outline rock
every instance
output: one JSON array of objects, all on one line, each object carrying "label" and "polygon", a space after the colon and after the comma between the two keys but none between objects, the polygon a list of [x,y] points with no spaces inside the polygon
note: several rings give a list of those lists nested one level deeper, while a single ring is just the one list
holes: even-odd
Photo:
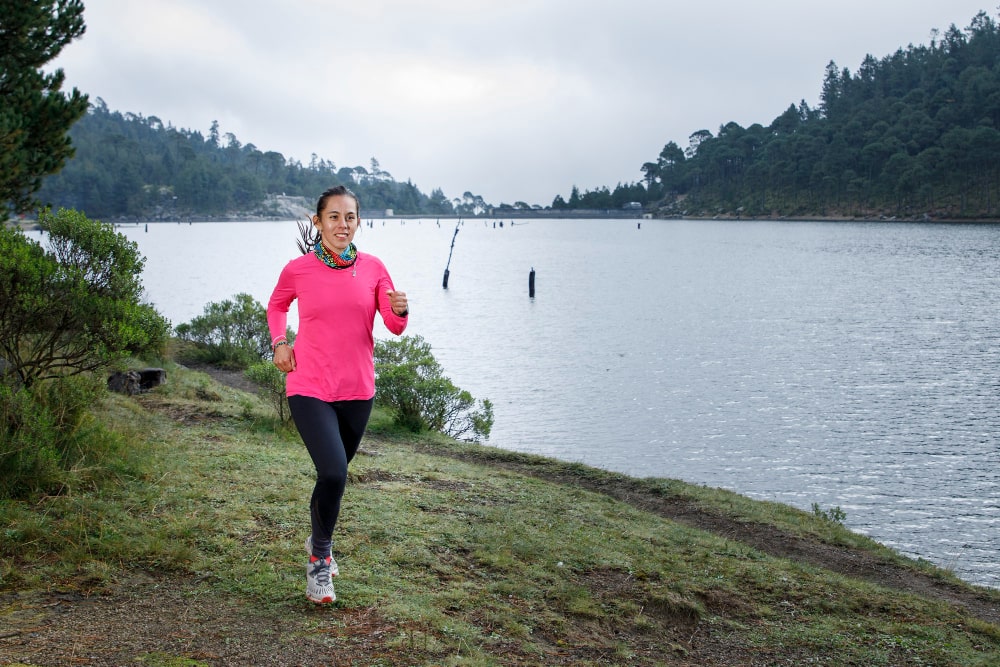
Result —
[{"label": "rock", "polygon": [[147,391],[166,382],[166,373],[164,369],[158,368],[148,368],[140,370],[120,371],[111,374],[108,379],[107,384],[109,390],[129,395],[133,395]]},{"label": "rock", "polygon": [[140,393],[140,386],[141,376],[138,371],[121,371],[110,374],[107,383],[108,390],[129,395],[134,395]]}]

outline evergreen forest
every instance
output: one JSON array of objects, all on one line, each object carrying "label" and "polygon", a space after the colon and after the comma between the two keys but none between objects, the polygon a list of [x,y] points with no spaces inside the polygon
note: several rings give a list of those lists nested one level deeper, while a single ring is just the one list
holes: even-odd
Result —
[{"label": "evergreen forest", "polygon": [[[637,181],[557,196],[547,210],[567,215],[583,209],[616,211],[639,207],[657,217],[679,216],[888,218],[913,219],[994,219],[1000,216],[1000,29],[994,19],[980,11],[964,30],[953,25],[943,33],[935,31],[929,45],[909,46],[879,59],[868,54],[855,73],[831,61],[823,74],[818,108],[811,108],[804,100],[789,107],[766,126],[758,123],[745,128],[731,121],[714,133],[704,128],[689,135],[686,147],[670,140],[654,159],[639,166]],[[522,202],[494,205],[469,192],[450,200],[439,188],[426,195],[410,182],[398,182],[372,158],[370,167],[339,167],[314,155],[308,165],[239,140],[213,123],[208,135],[164,124],[158,117],[110,111],[100,97],[69,131],[76,153],[62,171],[46,178],[38,197],[43,203],[74,208],[100,218],[170,219],[194,215],[268,215],[276,195],[302,196],[311,201],[330,185],[346,184],[358,193],[366,210],[392,209],[397,215],[512,214],[539,210]]]},{"label": "evergreen forest", "polygon": [[952,25],[944,34],[935,33],[929,45],[903,47],[880,60],[868,55],[854,74],[830,61],[823,78],[819,108],[813,109],[804,102],[790,106],[767,126],[755,124],[746,129],[735,123],[724,124],[715,135],[705,129],[692,134],[685,149],[672,141],[665,145],[656,159],[641,165],[648,197],[643,203],[663,215],[684,215],[880,217],[962,219],[997,218],[1000,205],[1000,31],[995,20],[980,11],[964,31]]},{"label": "evergreen forest", "polygon": [[76,152],[61,171],[46,178],[37,198],[47,205],[77,209],[95,218],[178,219],[194,216],[253,215],[266,216],[275,212],[273,195],[302,196],[313,202],[323,190],[343,183],[357,193],[366,210],[393,209],[396,214],[452,214],[454,206],[438,188],[427,196],[410,182],[397,182],[372,158],[370,168],[359,166],[337,168],[333,162],[313,156],[308,166],[274,151],[262,151],[251,143],[243,144],[231,133],[221,134],[218,123],[213,121],[208,135],[163,123],[158,117],[111,111],[99,97],[84,116],[68,131]]}]

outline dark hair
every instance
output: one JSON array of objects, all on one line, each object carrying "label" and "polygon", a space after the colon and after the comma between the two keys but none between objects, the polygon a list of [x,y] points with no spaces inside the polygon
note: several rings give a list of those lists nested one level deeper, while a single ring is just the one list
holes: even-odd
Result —
[{"label": "dark hair", "polygon": [[[357,195],[343,184],[328,189],[321,194],[317,202],[316,215],[320,217],[330,197],[337,196],[348,196],[354,200],[360,225],[360,201]],[[297,244],[302,254],[308,253],[321,238],[319,230],[310,221],[306,223],[299,222],[298,225],[301,239],[297,240]]]}]

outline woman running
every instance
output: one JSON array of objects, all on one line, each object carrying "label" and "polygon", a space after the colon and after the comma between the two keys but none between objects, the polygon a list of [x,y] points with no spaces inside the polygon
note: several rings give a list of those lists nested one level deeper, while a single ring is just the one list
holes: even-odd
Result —
[{"label": "woman running", "polygon": [[[267,316],[276,367],[287,374],[286,389],[292,418],[316,468],[316,481],[310,501],[311,535],[305,540],[308,557],[306,597],[316,603],[332,603],[336,598],[332,578],[340,572],[332,554],[332,538],[346,485],[348,465],[357,451],[371,413],[375,391],[373,323],[376,309],[390,332],[399,335],[405,330],[409,311],[406,293],[396,290],[383,263],[373,255],[359,252],[352,241],[360,223],[360,204],[356,194],[339,185],[324,192],[319,198],[311,229],[303,232],[302,256],[290,261],[282,270],[267,306]],[[289,304],[298,300],[299,328],[292,346],[285,337]]]}]

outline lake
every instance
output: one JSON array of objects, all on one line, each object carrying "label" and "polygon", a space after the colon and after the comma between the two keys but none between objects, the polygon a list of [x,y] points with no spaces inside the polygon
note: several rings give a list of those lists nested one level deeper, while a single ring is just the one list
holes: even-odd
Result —
[{"label": "lake", "polygon": [[[846,525],[910,556],[925,558],[976,584],[1000,586],[1000,224],[583,220],[466,220],[455,237],[447,291],[441,285],[457,221],[366,219],[354,242],[383,260],[412,305],[408,334],[422,335],[454,384],[494,403],[496,419],[489,445],[583,463],[636,476],[671,477],[800,507],[842,508]],[[282,265],[297,255],[295,221],[231,223],[166,223],[120,227],[147,258],[144,280],[149,300],[176,325],[201,314],[205,305],[246,291],[265,304]],[[528,276],[535,269],[536,298],[528,297]],[[389,336],[379,322],[376,336]]]}]

